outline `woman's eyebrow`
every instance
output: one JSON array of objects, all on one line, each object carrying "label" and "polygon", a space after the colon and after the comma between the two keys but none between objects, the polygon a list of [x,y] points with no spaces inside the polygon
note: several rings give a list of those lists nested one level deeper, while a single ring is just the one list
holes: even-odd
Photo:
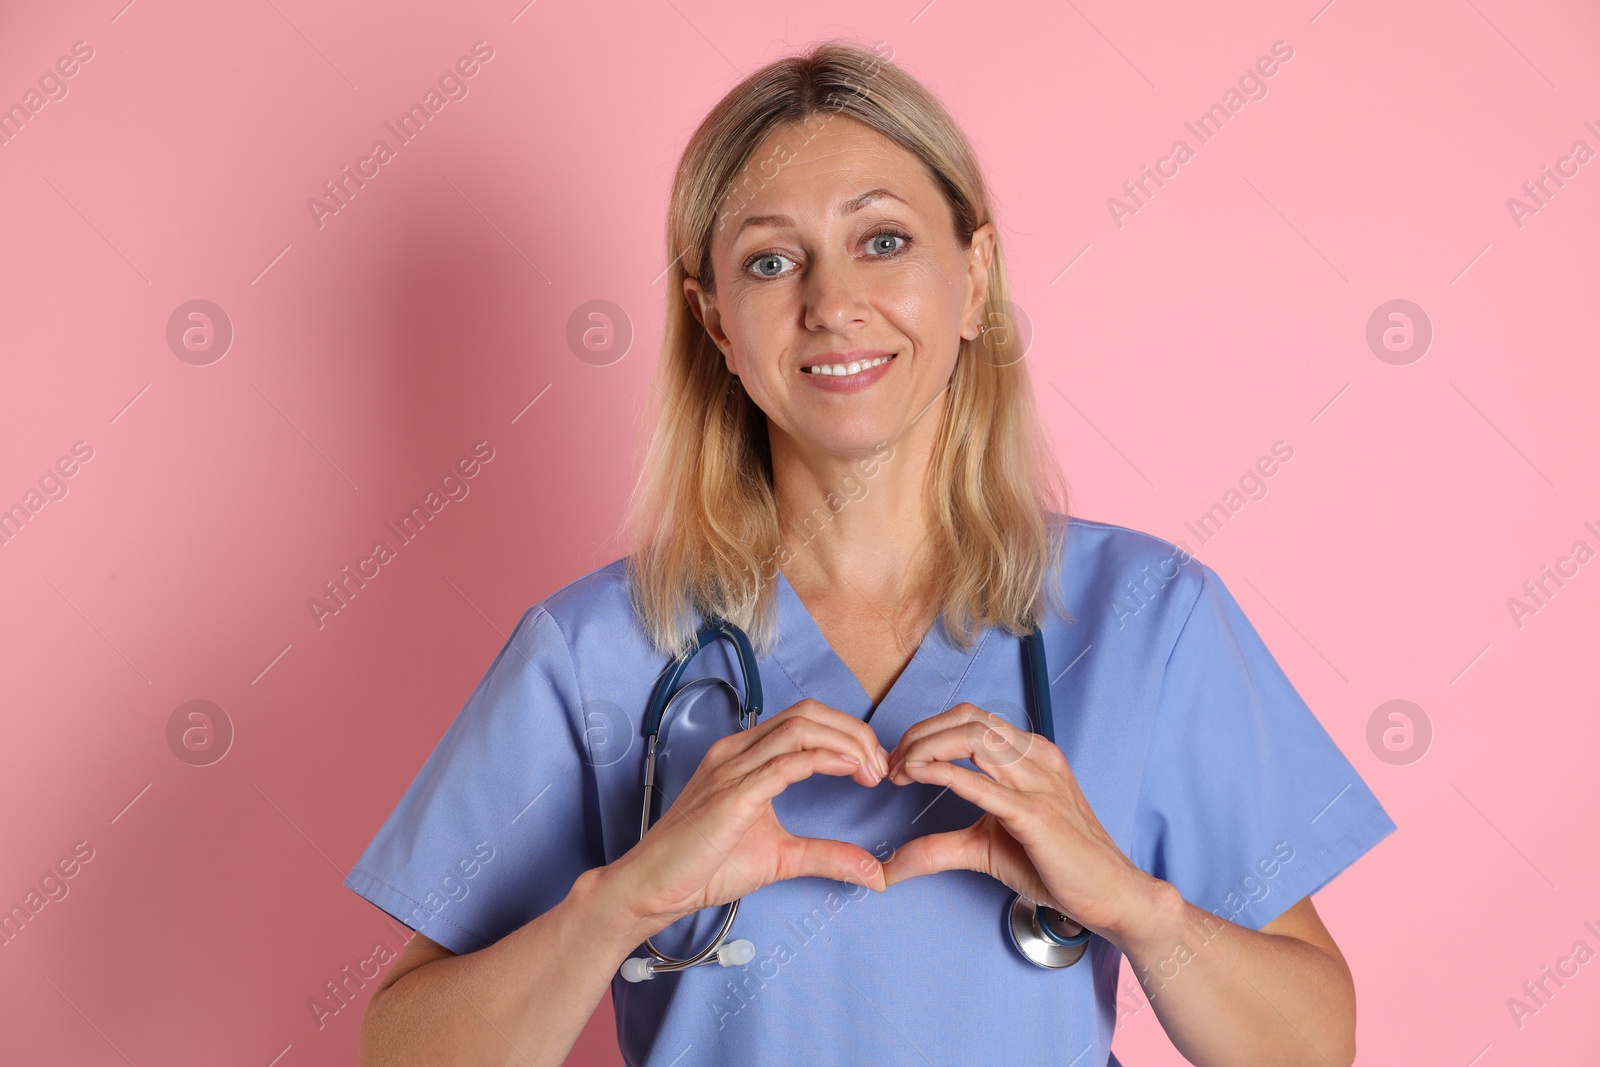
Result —
[{"label": "woman's eyebrow", "polygon": [[[853,197],[840,204],[836,214],[842,217],[864,208],[878,199],[888,197],[910,206],[908,201],[886,188],[879,187]],[[747,228],[753,226],[784,227],[793,227],[796,223],[791,217],[779,214],[748,216],[742,221],[732,237],[736,239]]]}]

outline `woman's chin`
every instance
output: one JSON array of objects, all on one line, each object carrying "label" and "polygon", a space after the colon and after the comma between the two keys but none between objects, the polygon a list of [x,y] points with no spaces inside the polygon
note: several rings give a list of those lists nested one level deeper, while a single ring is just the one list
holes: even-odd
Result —
[{"label": "woman's chin", "polygon": [[892,442],[898,434],[885,423],[880,429],[876,424],[855,428],[850,433],[840,433],[836,427],[812,437],[797,438],[796,442],[807,455],[830,457],[842,461],[856,460],[881,453],[885,444]]}]

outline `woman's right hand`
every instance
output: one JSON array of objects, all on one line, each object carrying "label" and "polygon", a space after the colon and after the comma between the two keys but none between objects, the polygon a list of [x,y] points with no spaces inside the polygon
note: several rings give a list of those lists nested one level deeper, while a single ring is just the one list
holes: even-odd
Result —
[{"label": "woman's right hand", "polygon": [[811,699],[804,699],[747,730],[737,730],[716,740],[680,793],[636,845],[606,868],[609,876],[624,887],[618,894],[641,924],[655,932],[700,909],[727,903],[769,883],[804,876],[819,876],[865,885],[879,893],[887,887],[879,860],[863,847],[840,841],[791,835],[778,821],[771,801],[791,784],[817,773],[851,777],[865,787],[875,787],[887,772],[886,755],[871,728],[862,721]]}]

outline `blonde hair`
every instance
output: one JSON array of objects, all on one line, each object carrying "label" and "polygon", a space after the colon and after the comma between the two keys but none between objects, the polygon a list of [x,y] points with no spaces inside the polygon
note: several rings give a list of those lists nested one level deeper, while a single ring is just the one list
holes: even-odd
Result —
[{"label": "blonde hair", "polygon": [[[732,621],[746,631],[760,656],[769,653],[776,638],[775,577],[789,550],[779,529],[765,416],[730,374],[719,349],[693,314],[683,291],[686,276],[714,292],[710,252],[720,204],[760,178],[743,172],[761,143],[777,127],[845,114],[873,128],[923,161],[950,205],[958,240],[969,249],[974,231],[992,218],[986,184],[971,146],[942,105],[922,84],[872,51],[835,39],[757,70],[728,93],[702,121],[683,152],[672,187],[667,220],[667,308],[648,447],[626,516],[633,546],[627,562],[629,597],[654,647],[675,657],[693,646],[695,614]],[[1066,528],[1066,486],[1038,420],[1026,364],[1008,318],[1011,304],[998,242],[991,259],[980,341],[962,339],[925,485],[930,561],[945,631],[964,650],[986,626],[1024,635],[1050,610],[1062,614],[1058,575]],[[826,523],[847,503],[830,493],[827,507],[814,509]]]}]

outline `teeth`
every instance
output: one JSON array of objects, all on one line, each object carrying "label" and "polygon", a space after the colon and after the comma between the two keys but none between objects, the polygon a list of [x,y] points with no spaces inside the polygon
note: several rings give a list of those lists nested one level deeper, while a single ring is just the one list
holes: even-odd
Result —
[{"label": "teeth", "polygon": [[893,356],[884,356],[865,361],[853,361],[848,364],[819,365],[803,368],[806,373],[840,376],[852,375],[887,362]]}]

